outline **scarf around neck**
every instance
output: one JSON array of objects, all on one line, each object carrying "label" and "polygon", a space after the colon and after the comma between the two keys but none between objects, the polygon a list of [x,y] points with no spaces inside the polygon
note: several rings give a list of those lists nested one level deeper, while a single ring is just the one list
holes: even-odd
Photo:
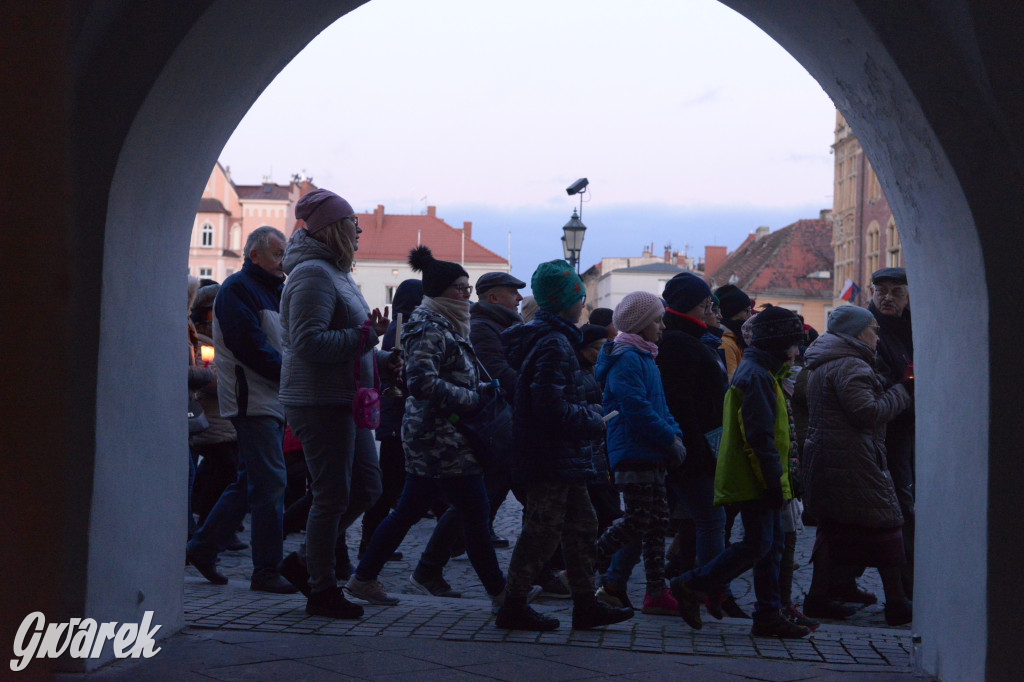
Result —
[{"label": "scarf around neck", "polygon": [[435,297],[423,296],[422,305],[426,308],[444,317],[453,324],[457,331],[464,339],[468,340],[470,335],[470,302],[442,297]]},{"label": "scarf around neck", "polygon": [[650,353],[655,359],[658,354],[658,346],[654,343],[648,341],[638,334],[621,332],[612,341],[617,344],[620,343],[637,348],[639,350]]}]

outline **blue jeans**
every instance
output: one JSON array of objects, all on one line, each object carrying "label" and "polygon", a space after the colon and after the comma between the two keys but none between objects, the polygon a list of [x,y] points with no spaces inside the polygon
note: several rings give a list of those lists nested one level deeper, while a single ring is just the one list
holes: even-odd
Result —
[{"label": "blue jeans", "polygon": [[277,575],[283,548],[283,499],[286,482],[286,471],[282,447],[284,423],[275,417],[260,417],[237,417],[231,419],[237,434],[239,461],[237,479],[225,489],[202,526],[196,531],[188,545],[189,552],[204,560],[213,561],[225,547],[247,512],[251,510],[251,540],[254,571],[252,580],[268,579]]},{"label": "blue jeans", "polygon": [[[710,562],[722,552],[725,546],[724,540],[725,514],[724,508],[713,504],[714,490],[714,475],[698,477],[691,477],[681,480],[675,477],[669,477],[666,482],[669,487],[669,493],[675,497],[694,521],[696,528],[696,549],[697,565],[704,565]],[[609,569],[605,576],[605,582],[615,587],[625,587],[634,568],[640,560],[642,550],[640,541],[634,541],[625,546],[613,556]],[[731,589],[727,585],[725,591],[727,596],[731,596]]]},{"label": "blue jeans", "polygon": [[490,507],[482,475],[475,475],[431,478],[409,474],[396,507],[378,527],[367,547],[365,553],[356,570],[356,576],[361,580],[372,580],[376,579],[390,555],[396,550],[412,526],[419,521],[439,494],[449,501],[462,519],[467,554],[473,567],[489,595],[496,596],[505,588],[505,579],[498,564],[491,540],[489,525]]},{"label": "blue jeans", "polygon": [[756,598],[754,619],[772,616],[781,608],[779,585],[779,572],[785,541],[781,523],[781,510],[767,508],[762,501],[752,501],[739,504],[741,521],[743,525],[743,540],[727,547],[709,563],[704,564],[683,576],[684,582],[693,589],[712,594],[719,592],[734,579],[753,567],[754,589]]},{"label": "blue jeans", "polygon": [[344,548],[344,533],[357,517],[372,506],[381,493],[381,473],[372,431],[356,428],[350,406],[328,406],[287,407],[286,415],[294,433],[301,442],[311,481],[312,500],[306,524],[305,556],[311,591],[318,592],[336,587],[336,559],[338,541]]}]

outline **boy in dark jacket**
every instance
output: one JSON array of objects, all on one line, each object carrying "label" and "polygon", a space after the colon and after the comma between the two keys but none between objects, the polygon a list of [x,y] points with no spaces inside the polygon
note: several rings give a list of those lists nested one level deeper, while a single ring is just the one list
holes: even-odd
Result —
[{"label": "boy in dark jacket", "polygon": [[790,423],[780,382],[803,337],[802,325],[794,313],[775,306],[751,320],[751,346],[746,349],[725,398],[723,414],[723,431],[715,477],[714,501],[716,505],[735,503],[739,505],[744,531],[743,541],[729,546],[709,563],[672,580],[671,589],[680,606],[680,614],[690,627],[701,628],[700,605],[705,598],[714,603],[722,598],[726,584],[753,567],[756,601],[752,636],[803,637],[810,633],[808,628],[793,623],[782,615],[778,580],[784,541],[780,511],[792,496],[789,479]]},{"label": "boy in dark jacket", "polygon": [[581,315],[585,296],[582,281],[569,264],[562,260],[540,264],[532,279],[532,289],[540,308],[531,323],[511,327],[501,335],[511,367],[520,372],[515,395],[516,462],[514,475],[525,482],[527,499],[523,528],[509,564],[506,599],[495,620],[498,628],[518,630],[550,631],[559,628],[559,620],[536,612],[525,603],[535,578],[561,542],[574,604],[573,629],[588,629],[632,618],[632,609],[612,608],[595,600],[593,580],[597,520],[587,490],[587,482],[594,472],[592,465],[592,442],[603,434],[604,424],[599,409],[587,402],[580,375],[581,371],[574,349],[582,339],[576,325]]}]

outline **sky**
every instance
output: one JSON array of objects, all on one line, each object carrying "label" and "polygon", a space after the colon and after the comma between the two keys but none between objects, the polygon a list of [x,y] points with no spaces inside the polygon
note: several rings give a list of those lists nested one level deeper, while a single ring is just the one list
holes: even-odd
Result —
[{"label": "sky", "polygon": [[715,0],[517,0],[372,0],[332,24],[281,72],[245,116],[219,156],[238,184],[256,184],[265,176],[282,185],[298,172],[347,198],[359,212],[383,204],[387,213],[424,213],[428,204],[452,227],[472,220],[474,240],[505,257],[511,232],[513,274],[527,281],[537,263],[562,256],[561,229],[580,203],[564,189],[584,175],[590,182],[581,217],[588,228],[581,258],[583,269],[607,256],[639,256],[643,246],[653,242],[658,253],[666,244],[700,257],[706,244],[736,248],[759,224],[777,229],[832,206],[834,106],[820,87],[790,55],[746,19]]}]

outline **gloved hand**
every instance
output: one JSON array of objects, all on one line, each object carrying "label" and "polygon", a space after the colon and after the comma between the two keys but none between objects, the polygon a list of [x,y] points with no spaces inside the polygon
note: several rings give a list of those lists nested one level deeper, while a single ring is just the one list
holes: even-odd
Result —
[{"label": "gloved hand", "polygon": [[671,469],[676,468],[682,465],[686,459],[687,453],[686,449],[680,437],[676,436],[669,449],[668,462],[668,467]]}]

